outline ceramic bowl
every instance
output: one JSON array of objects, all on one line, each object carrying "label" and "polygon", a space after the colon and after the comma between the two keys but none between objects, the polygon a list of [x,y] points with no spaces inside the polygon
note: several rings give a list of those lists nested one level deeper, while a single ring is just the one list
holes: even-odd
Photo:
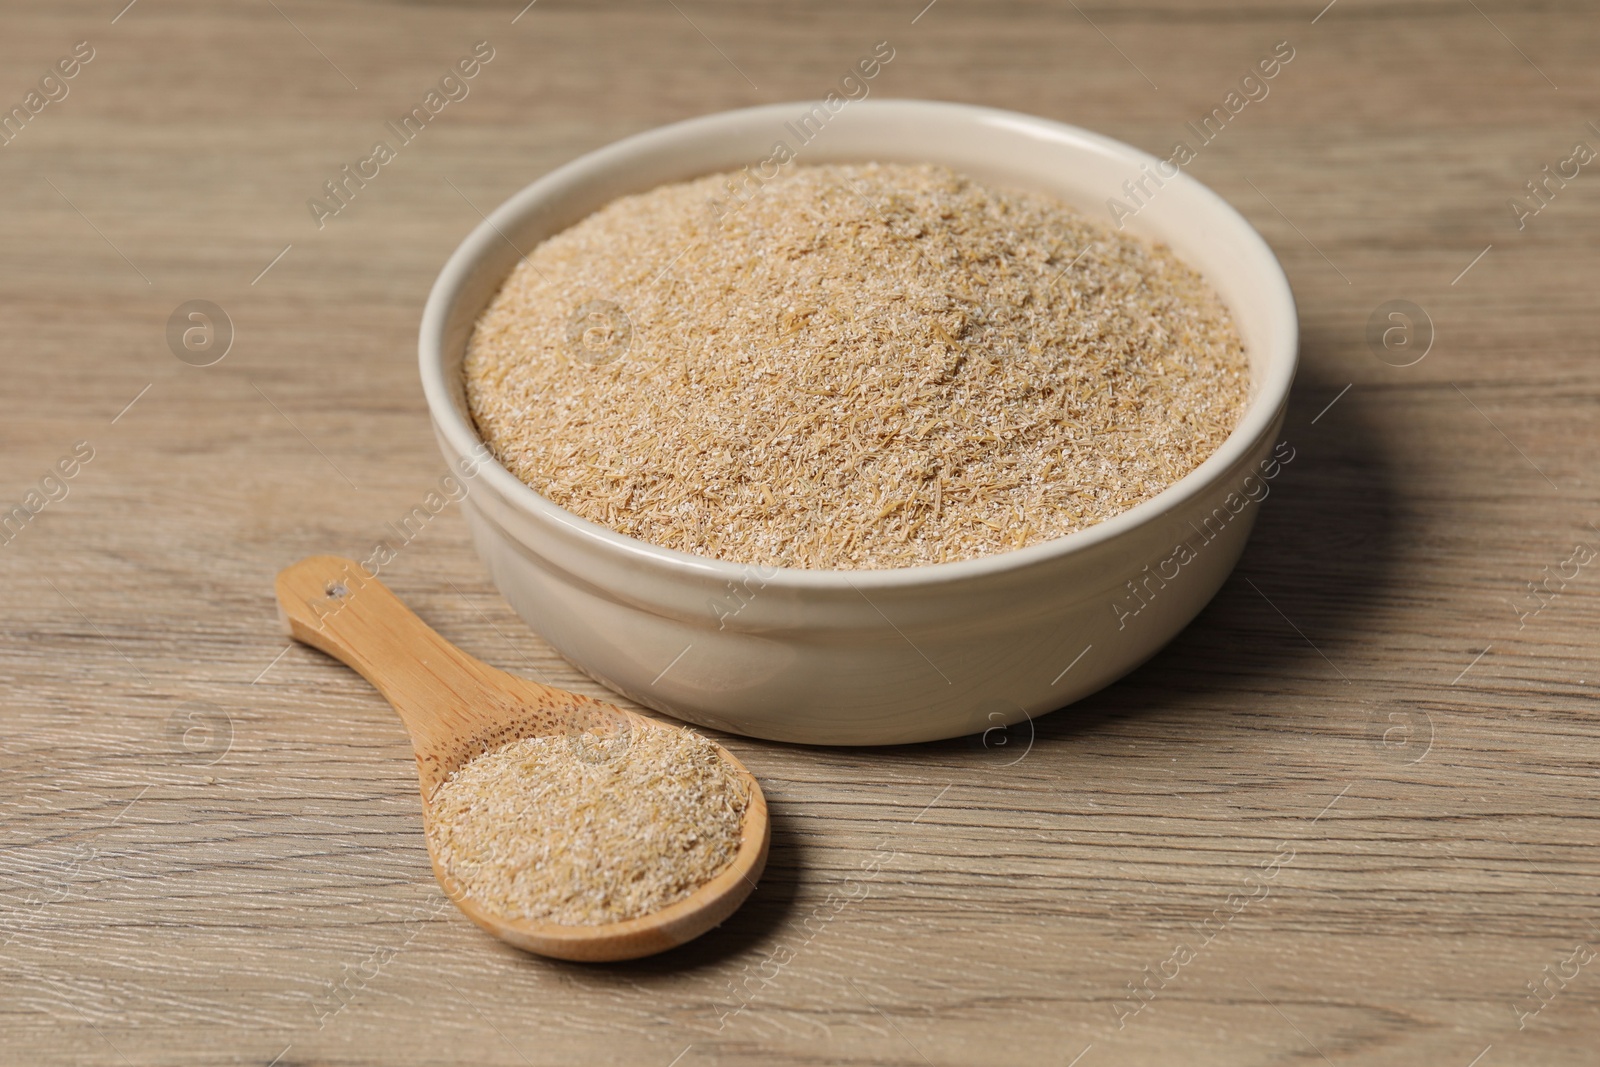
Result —
[{"label": "ceramic bowl", "polygon": [[[706,116],[633,136],[579,158],[526,186],[470,233],[445,265],[428,298],[420,331],[421,376],[437,439],[450,466],[471,475],[462,505],[477,549],[500,591],[532,628],[586,674],[635,701],[683,720],[734,733],[793,742],[850,745],[905,743],[1000,730],[1092,694],[1150,657],[1195,617],[1234,568],[1262,502],[1293,448],[1277,441],[1297,361],[1297,318],[1288,282],[1267,244],[1233,208],[1203,185],[1143,151],[1079,128],[1018,113],[938,102],[859,99],[830,111],[827,103],[773,105]],[[1025,548],[963,562],[883,570],[828,571],[748,567],[653,546],[580,518],[539,495],[487,455],[465,406],[460,362],[476,317],[521,255],[616,197],[711,173],[760,167],[781,140],[801,164],[840,162],[936,162],[995,185],[1048,192],[1107,222],[1164,242],[1208,279],[1231,310],[1248,352],[1252,396],[1241,423],[1216,453],[1160,495],[1089,529]]]}]

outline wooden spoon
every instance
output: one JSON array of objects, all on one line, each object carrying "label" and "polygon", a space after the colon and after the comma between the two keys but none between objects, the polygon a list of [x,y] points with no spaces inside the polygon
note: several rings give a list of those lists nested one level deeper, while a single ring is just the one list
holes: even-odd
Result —
[{"label": "wooden spoon", "polygon": [[[626,736],[628,731],[680,729],[591,698],[538,684],[491,667],[455,647],[426,625],[386,587],[352,560],[318,555],[292,565],[277,575],[276,592],[282,618],[291,637],[328,653],[358,671],[390,701],[410,734],[418,767],[425,820],[430,818],[430,797],[445,779],[472,757],[527,736]],[[748,793],[740,847],[731,865],[686,898],[643,917],[593,926],[562,926],[500,915],[468,895],[443,866],[428,839],[436,879],[466,917],[495,936],[526,951],[568,960],[603,961],[644,957],[685,943],[724,921],[748,897],[765,866],[769,841],[767,808],[758,782],[733,755],[717,746]]]}]

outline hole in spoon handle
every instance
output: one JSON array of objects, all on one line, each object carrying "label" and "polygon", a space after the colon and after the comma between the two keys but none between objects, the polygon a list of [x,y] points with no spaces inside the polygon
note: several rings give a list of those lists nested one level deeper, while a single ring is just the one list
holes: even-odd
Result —
[{"label": "hole in spoon handle", "polygon": [[418,747],[445,740],[506,699],[499,671],[464,653],[431,629],[385,586],[354,561],[334,556],[313,556],[280,571],[275,584],[281,614],[291,637],[328,653],[359,672],[387,698],[401,716]]}]

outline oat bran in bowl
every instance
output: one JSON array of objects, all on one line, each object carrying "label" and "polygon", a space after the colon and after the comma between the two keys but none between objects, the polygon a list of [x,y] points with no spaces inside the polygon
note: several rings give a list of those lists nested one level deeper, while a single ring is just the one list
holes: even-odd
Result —
[{"label": "oat bran in bowl", "polygon": [[[770,158],[796,104],[715,115],[633,137],[561,168],[514,197],[462,244],[433,289],[422,328],[422,378],[446,459],[476,473],[462,508],[497,585],[530,624],[584,671],[639,702],[704,725],[758,736],[815,743],[898,743],[986,730],[1051,710],[1106,684],[1155,652],[1197,613],[1231,571],[1269,484],[1293,449],[1274,446],[1297,356],[1294,305],[1281,269],[1256,233],[1218,197],[1182,174],[1167,175],[1124,233],[1094,218],[1125,181],[1151,172],[1158,160],[1083,130],[1007,112],[906,100],[847,104],[785,170],[720,210],[672,214],[658,198],[715,195],[706,178]],[[974,280],[961,291],[939,272],[955,264]],[[898,342],[895,360],[871,358],[887,337]],[[851,234],[878,254],[849,259]]]},{"label": "oat bran in bowl", "polygon": [[1244,354],[1226,307],[1201,277],[1165,249],[1100,224],[1048,197],[987,188],[944,167],[868,164],[795,166],[730,211],[722,203],[741,175],[714,175],[620,199],[537,247],[512,273],[478,321],[465,358],[467,399],[476,427],[501,463],[549,500],[589,520],[650,543],[742,565],[854,570],[953,562],[1015,549],[1087,528],[1158,494],[1213,453],[1239,421],[1249,391]]}]

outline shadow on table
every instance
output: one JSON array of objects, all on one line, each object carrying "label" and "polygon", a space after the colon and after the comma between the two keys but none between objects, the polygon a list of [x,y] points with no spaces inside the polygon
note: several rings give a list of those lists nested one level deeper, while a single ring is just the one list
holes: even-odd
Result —
[{"label": "shadow on table", "polygon": [[[1340,659],[1370,630],[1378,608],[1396,580],[1397,490],[1382,428],[1364,410],[1358,387],[1325,409],[1347,384],[1302,366],[1281,436],[1299,453],[1274,484],[1238,566],[1209,605],[1177,637],[1142,666],[1106,688],[1034,723],[1036,745],[1093,733],[1111,720],[1184,705],[1212,704],[1247,681],[1255,689],[1284,678],[1284,687],[1304,687],[1306,676],[1324,676],[1338,685],[1349,672]],[[972,749],[968,738],[919,747],[957,756]],[[1308,338],[1305,347],[1310,364],[1334,342]]]}]

